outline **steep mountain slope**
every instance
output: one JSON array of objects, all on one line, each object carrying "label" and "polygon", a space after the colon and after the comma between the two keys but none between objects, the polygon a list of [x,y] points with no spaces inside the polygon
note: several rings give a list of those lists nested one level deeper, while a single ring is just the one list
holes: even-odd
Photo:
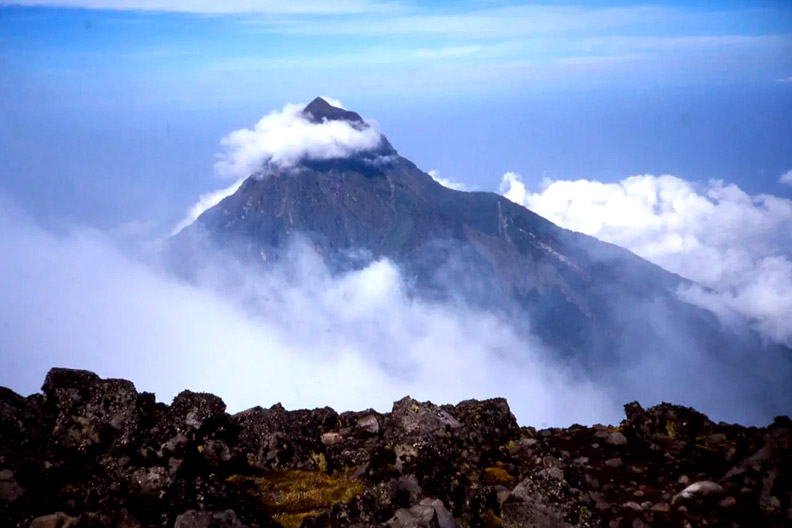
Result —
[{"label": "steep mountain slope", "polygon": [[[768,400],[790,405],[789,389],[781,395],[761,380],[769,373],[780,376],[778,369],[769,369],[757,352],[767,358],[766,347],[748,328],[724,329],[711,313],[680,301],[673,291],[687,282],[623,249],[561,228],[497,194],[484,192],[460,192],[442,186],[404,157],[400,157],[383,135],[377,147],[343,157],[320,158],[305,156],[292,166],[265,163],[260,172],[251,175],[237,191],[206,212],[176,237],[175,243],[184,253],[205,243],[233,249],[265,264],[273,260],[295,235],[307,238],[334,270],[354,269],[382,256],[397,262],[412,285],[411,294],[438,299],[455,299],[502,314],[523,331],[533,333],[564,356],[587,365],[618,365],[620,358],[631,355],[661,356],[670,351],[678,355],[717,354],[724,379],[756,377],[749,389],[774,393]],[[358,131],[369,127],[358,114],[334,107],[318,97],[302,111],[304,118],[316,124],[342,120]]]}]

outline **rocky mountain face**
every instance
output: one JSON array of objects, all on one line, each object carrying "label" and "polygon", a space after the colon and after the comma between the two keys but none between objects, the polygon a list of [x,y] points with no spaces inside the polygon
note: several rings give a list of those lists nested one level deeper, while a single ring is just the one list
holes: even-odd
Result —
[{"label": "rocky mountain face", "polygon": [[692,409],[665,404],[645,410],[636,402],[625,406],[626,418],[618,425],[539,430],[518,425],[503,398],[441,406],[404,397],[389,412],[337,412],[329,408],[289,411],[278,405],[229,415],[222,400],[210,394],[182,391],[169,406],[155,401],[153,393],[138,393],[131,381],[103,379],[88,371],[52,369],[47,376],[41,394],[24,397],[0,387],[0,526],[28,528],[106,527],[123,528],[162,527],[190,528],[319,527],[458,528],[564,527],[731,526],[779,527],[792,525],[792,420],[781,416],[764,429],[716,423]]}]

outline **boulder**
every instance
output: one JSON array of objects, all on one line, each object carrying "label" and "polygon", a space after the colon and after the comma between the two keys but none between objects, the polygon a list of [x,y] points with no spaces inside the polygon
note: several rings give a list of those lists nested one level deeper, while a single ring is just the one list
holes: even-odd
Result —
[{"label": "boulder", "polygon": [[174,528],[249,528],[245,524],[241,522],[233,510],[228,510],[221,512],[214,512],[191,510],[178,516],[175,523]]},{"label": "boulder", "polygon": [[389,528],[462,528],[456,521],[440,500],[425,498],[420,503],[408,509],[400,509],[396,513],[385,525]]}]

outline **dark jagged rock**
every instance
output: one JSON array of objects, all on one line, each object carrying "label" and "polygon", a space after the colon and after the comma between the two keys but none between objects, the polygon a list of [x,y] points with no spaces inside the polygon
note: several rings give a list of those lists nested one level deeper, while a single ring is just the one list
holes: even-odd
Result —
[{"label": "dark jagged rock", "polygon": [[792,420],[781,416],[765,429],[713,422],[693,409],[666,404],[644,409],[636,402],[625,406],[626,419],[619,425],[537,430],[517,424],[505,400],[468,401],[440,406],[407,397],[395,403],[391,414],[372,411],[337,413],[329,408],[289,411],[279,405],[228,415],[220,397],[184,390],[170,406],[155,402],[152,394],[138,393],[129,381],[100,378],[89,371],[53,369],[46,377],[42,394],[25,398],[0,387],[0,526],[31,528],[102,527],[125,528],[173,527],[182,528],[322,528],[337,527],[444,528],[552,527],[737,526],[780,527],[792,524]]}]

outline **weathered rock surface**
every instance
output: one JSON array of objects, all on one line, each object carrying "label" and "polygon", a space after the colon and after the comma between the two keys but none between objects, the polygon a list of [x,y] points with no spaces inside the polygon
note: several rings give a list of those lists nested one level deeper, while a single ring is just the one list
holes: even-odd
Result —
[{"label": "weathered rock surface", "polygon": [[391,414],[372,411],[337,413],[331,409],[288,411],[279,405],[228,415],[220,397],[184,391],[169,406],[156,402],[152,394],[138,393],[130,381],[103,379],[87,371],[54,369],[47,375],[42,393],[25,398],[0,387],[0,526],[34,528],[96,527],[129,528],[167,527],[188,528],[340,527],[443,528],[553,527],[734,526],[780,527],[792,525],[792,420],[781,416],[765,429],[713,422],[693,409],[664,404],[646,410],[634,402],[625,407],[627,417],[620,425],[538,430],[517,424],[505,400],[466,401],[456,405],[436,405],[407,398],[395,403]]}]

